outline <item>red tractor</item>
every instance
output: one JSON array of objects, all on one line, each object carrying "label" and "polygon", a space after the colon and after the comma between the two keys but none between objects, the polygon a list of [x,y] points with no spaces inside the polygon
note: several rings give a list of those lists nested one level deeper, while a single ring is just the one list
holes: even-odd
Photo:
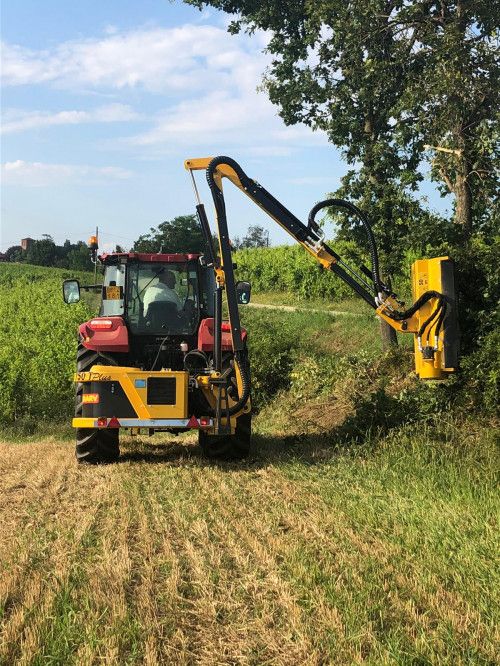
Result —
[{"label": "red tractor", "polygon": [[[99,316],[80,326],[76,376],[76,414],[72,424],[77,430],[76,459],[92,463],[113,461],[119,456],[118,433],[120,428],[176,431],[197,428],[202,451],[210,457],[242,457],[249,452],[251,427],[250,378],[246,331],[241,328],[238,305],[250,301],[250,283],[235,281],[222,182],[226,177],[296,240],[326,270],[333,272],[397,331],[414,334],[416,372],[422,379],[443,379],[458,366],[458,334],[452,261],[447,256],[416,261],[412,268],[413,305],[403,311],[404,305],[381,279],[376,241],[366,216],[352,203],[332,198],[314,205],[305,225],[229,157],[187,159],[185,165],[192,177],[197,203],[196,209],[206,244],[206,254],[150,254],[124,253],[103,255],[104,278]],[[326,242],[315,216],[324,208],[341,209],[356,217],[366,230],[370,248],[371,266],[353,270]],[[194,171],[204,169],[215,206],[218,250],[214,249],[211,229],[196,186]],[[80,285],[76,279],[63,283],[66,303],[80,300]],[[222,320],[223,292],[226,296],[228,320]]]},{"label": "red tractor", "polygon": [[[104,269],[100,315],[80,325],[77,356],[75,427],[76,431],[76,456],[79,461],[95,463],[117,460],[119,453],[118,434],[120,428],[177,431],[197,429],[202,450],[209,456],[230,458],[247,455],[250,443],[251,411],[249,396],[249,374],[245,330],[241,330],[242,347],[236,363],[232,344],[230,323],[221,319],[220,296],[213,271],[198,254],[167,254],[117,253],[100,256]],[[64,282],[65,301],[74,303],[80,299],[80,286],[76,279]],[[240,303],[250,301],[250,284],[238,283],[235,288]],[[214,326],[218,314],[219,326]]]}]

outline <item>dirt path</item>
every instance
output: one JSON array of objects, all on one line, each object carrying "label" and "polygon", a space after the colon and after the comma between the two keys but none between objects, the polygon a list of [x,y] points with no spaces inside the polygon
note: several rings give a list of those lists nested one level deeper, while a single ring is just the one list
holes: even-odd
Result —
[{"label": "dirt path", "polygon": [[279,310],[290,312],[302,312],[325,313],[334,316],[340,315],[341,316],[353,316],[357,317],[362,316],[360,313],[356,313],[345,311],[322,309],[313,309],[296,306],[273,304],[266,304],[251,302],[244,307],[250,307],[262,309]]}]

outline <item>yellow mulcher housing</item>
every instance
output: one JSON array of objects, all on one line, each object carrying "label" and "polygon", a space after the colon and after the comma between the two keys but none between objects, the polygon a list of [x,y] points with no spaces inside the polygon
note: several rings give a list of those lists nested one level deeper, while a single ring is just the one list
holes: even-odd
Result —
[{"label": "yellow mulcher housing", "polygon": [[[177,431],[196,428],[203,451],[213,457],[241,457],[249,452],[251,415],[249,363],[246,346],[246,331],[241,328],[238,305],[250,301],[250,283],[235,281],[223,190],[223,178],[229,179],[312,255],[324,269],[332,271],[397,331],[415,335],[415,371],[421,379],[444,379],[458,366],[458,333],[452,259],[445,257],[417,260],[412,267],[413,306],[406,309],[380,277],[377,249],[373,233],[364,213],[346,200],[328,199],[313,206],[305,225],[229,157],[186,159],[185,168],[190,172],[197,201],[196,210],[206,243],[205,255],[141,255],[134,252],[101,256],[105,267],[104,284],[85,287],[101,289],[103,298],[100,316],[81,326],[76,376],[77,404],[73,425],[77,430],[77,459],[87,462],[104,462],[118,458],[118,428]],[[327,243],[314,217],[324,208],[341,208],[356,216],[365,228],[370,245],[371,267],[352,270]],[[214,203],[218,249],[214,248],[212,231],[198,192],[194,172],[204,169]],[[73,280],[64,282],[64,296],[67,303],[79,300],[80,284]],[[226,298],[228,321],[222,319],[223,292]],[[162,298],[147,299],[148,287]]]}]

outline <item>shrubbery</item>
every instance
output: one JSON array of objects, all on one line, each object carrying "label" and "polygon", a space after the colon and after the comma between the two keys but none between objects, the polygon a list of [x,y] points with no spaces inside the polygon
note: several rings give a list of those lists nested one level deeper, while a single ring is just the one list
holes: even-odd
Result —
[{"label": "shrubbery", "polygon": [[[62,298],[62,280],[73,276],[64,270],[18,265],[0,265],[0,374],[1,380],[0,403],[0,425],[7,425],[24,421],[60,420],[69,418],[73,407],[74,387],[72,383],[75,362],[77,325],[88,318],[90,314],[86,305],[81,303],[70,306],[65,305]],[[93,276],[87,276],[87,280],[93,281]]]},{"label": "shrubbery", "polygon": [[[353,294],[352,290],[330,271],[325,270],[299,245],[238,250],[234,255],[234,259],[237,266],[237,277],[241,280],[250,280],[256,292],[286,292],[296,294],[298,299],[319,298],[338,299],[351,298]],[[331,246],[342,258],[350,263],[355,268],[363,262],[367,263],[367,257],[360,257],[354,243],[341,241],[333,242]]]},{"label": "shrubbery", "polygon": [[[289,398],[296,405],[304,405],[319,398],[333,401],[333,408],[357,415],[346,422],[346,432],[353,436],[372,428],[385,428],[411,421],[421,421],[454,411],[460,415],[493,415],[497,409],[500,371],[500,333],[493,329],[483,335],[476,351],[463,359],[461,373],[444,384],[420,382],[412,376],[411,353],[400,348],[382,356],[365,330],[370,324],[364,319],[342,320],[339,344],[340,353],[318,344],[324,336],[331,338],[332,317],[327,314],[302,312],[288,313],[242,309],[243,324],[248,328],[254,406],[258,409],[265,407],[280,393],[288,392]],[[63,279],[74,276],[63,270],[10,264],[0,267],[0,425],[29,429],[44,421],[69,422],[72,413],[74,390],[72,381],[75,359],[77,326],[94,314],[84,302],[67,307],[63,302],[61,284]],[[342,342],[348,334],[356,338],[356,350],[353,354],[342,351]]]}]

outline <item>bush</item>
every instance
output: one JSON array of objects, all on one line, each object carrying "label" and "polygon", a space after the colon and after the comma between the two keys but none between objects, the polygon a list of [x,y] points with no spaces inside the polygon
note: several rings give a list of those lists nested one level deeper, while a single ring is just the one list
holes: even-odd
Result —
[{"label": "bush", "polygon": [[[251,281],[256,292],[286,292],[296,294],[298,299],[324,298],[340,300],[344,298],[351,298],[353,294],[352,290],[330,271],[325,270],[299,245],[238,250],[234,255],[238,279]],[[367,262],[367,257],[360,257],[353,242],[343,241],[334,241],[331,246],[340,256],[354,267]]]},{"label": "bush", "polygon": [[72,377],[75,368],[76,336],[78,324],[88,319],[91,314],[84,303],[68,306],[63,302],[61,285],[65,278],[74,277],[68,271],[24,265],[0,265],[0,375],[2,379],[2,390],[0,394],[0,425],[10,425],[21,420],[32,419],[39,421],[65,419],[70,416],[73,404],[74,388]]},{"label": "bush", "polygon": [[500,391],[500,330],[494,330],[483,337],[479,349],[465,358],[462,363],[461,375],[458,387],[458,398],[464,408],[472,412],[490,414],[498,414]]}]

